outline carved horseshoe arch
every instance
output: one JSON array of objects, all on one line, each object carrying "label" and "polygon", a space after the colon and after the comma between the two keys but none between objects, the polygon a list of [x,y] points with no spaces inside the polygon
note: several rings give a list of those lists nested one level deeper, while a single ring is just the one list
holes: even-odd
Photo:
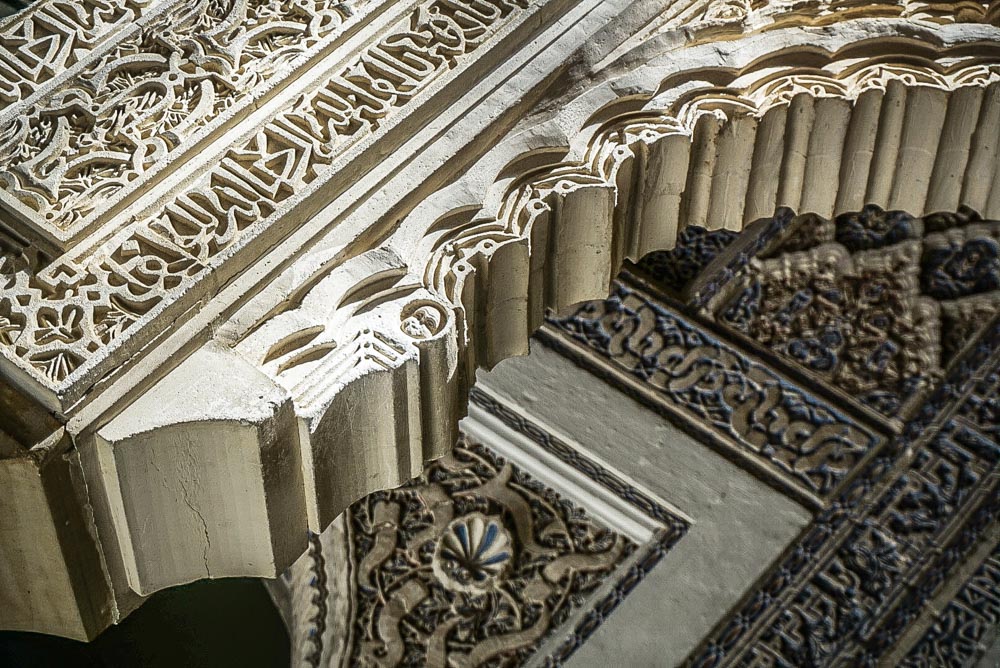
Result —
[{"label": "carved horseshoe arch", "polygon": [[[780,65],[792,59],[786,49],[741,68],[701,69],[661,81],[645,98],[614,102],[592,113],[564,159],[552,162],[553,150],[542,147],[507,163],[479,208],[468,205],[424,223],[436,197],[416,209],[381,246],[341,262],[313,258],[303,262],[304,285],[249,327],[240,322],[200,353],[232,356],[226,367],[279,387],[296,414],[296,440],[304,472],[301,486],[274,483],[283,504],[297,513],[298,522],[271,523],[273,542],[304,547],[306,525],[320,531],[354,500],[373,491],[401,484],[450,447],[476,370],[526,352],[529,335],[541,324],[545,312],[603,296],[622,261],[673,246],[679,231],[689,225],[737,231],[783,207],[830,216],[872,203],[917,214],[968,206],[987,216],[1000,216],[996,146],[1000,117],[1000,53],[973,57],[922,48],[858,60],[858,44],[809,68]],[[134,437],[115,430],[121,417],[97,432],[111,451],[127,452]],[[169,579],[147,583],[140,574],[132,589],[146,593],[170,584]],[[204,569],[202,552],[195,550],[188,568]],[[246,452],[267,449],[257,439],[246,443]]]}]

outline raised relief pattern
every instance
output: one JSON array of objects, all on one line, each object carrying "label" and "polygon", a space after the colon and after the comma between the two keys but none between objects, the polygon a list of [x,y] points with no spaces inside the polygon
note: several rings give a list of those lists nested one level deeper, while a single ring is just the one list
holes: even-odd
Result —
[{"label": "raised relief pattern", "polygon": [[484,448],[463,442],[447,457],[431,466],[421,478],[397,490],[372,494],[351,507],[348,518],[356,567],[357,596],[353,638],[348,654],[350,665],[515,666],[527,660],[545,637],[561,626],[637,547],[632,541],[595,523],[579,509]]},{"label": "raised relief pattern", "polygon": [[978,378],[992,379],[985,394],[995,402],[996,360],[990,360],[1000,333],[1000,323],[994,323],[962,358],[897,439],[881,452],[817,519],[790,552],[752,592],[745,605],[727,618],[687,663],[692,666],[829,665],[877,666],[893,650],[907,628],[923,613],[948,580],[984,540],[995,539],[995,529],[1000,513],[1000,446],[962,417],[945,418],[949,415],[966,415],[986,398]]},{"label": "raised relief pattern", "polygon": [[[29,258],[37,262],[5,263],[0,276],[10,286],[0,303],[0,315],[10,322],[9,343],[0,347],[8,357],[21,361],[43,385],[58,387],[98,351],[119,340],[142,319],[151,319],[185,289],[212,270],[221,255],[238,244],[251,230],[258,235],[272,222],[278,208],[313,185],[333,178],[332,162],[353,143],[383,127],[391,115],[487,41],[498,28],[528,5],[521,0],[433,0],[418,7],[403,23],[360,54],[327,82],[295,100],[292,108],[276,115],[246,142],[229,150],[219,163],[159,210],[134,222],[83,258]],[[339,20],[340,5],[312,16],[290,1],[238,5],[260,12],[259,42],[242,40],[221,58],[219,68],[252,82],[269,71],[258,56],[283,54],[292,59],[301,49],[301,32],[279,30],[286,21],[268,18],[267,12],[284,6],[290,15],[309,20],[298,28],[331,29]],[[166,113],[175,123],[193,122],[191,114],[173,114],[158,93],[130,83],[138,75],[123,66],[127,95],[115,97],[137,115]],[[188,101],[218,100],[229,84],[217,78],[210,67],[205,77],[180,77],[198,94]],[[73,316],[71,335],[53,339],[45,333],[53,317]],[[197,58],[212,63],[203,45],[187,44]],[[151,135],[138,151],[154,150],[156,142]],[[246,38],[244,24],[237,21],[230,28]],[[265,62],[276,69],[284,61],[278,56]],[[236,39],[219,26],[218,39]],[[108,127],[117,127],[113,112]],[[190,19],[225,22],[219,18]]]},{"label": "raised relief pattern", "polygon": [[926,634],[912,649],[900,664],[901,668],[920,668],[934,666],[949,666],[968,665],[984,652],[983,643],[990,640],[990,631],[1000,627],[1000,548],[997,548],[977,570],[956,596],[938,616]]},{"label": "raised relief pattern", "polygon": [[942,376],[949,363],[1000,305],[1000,223],[980,220],[973,212],[915,218],[899,211],[884,211],[873,205],[856,214],[845,214],[830,222],[811,215],[797,218],[784,239],[755,259],[734,281],[715,312],[716,318],[887,416],[907,416]]},{"label": "raised relief pattern", "polygon": [[116,32],[126,28],[147,10],[159,4],[158,0],[45,0],[33,3],[28,9],[0,22],[0,103],[5,108],[32,97],[51,79],[70,67],[85,60],[97,48]]},{"label": "raised relief pattern", "polygon": [[608,300],[586,303],[568,317],[549,317],[548,325],[604,359],[633,379],[655,389],[658,397],[685,419],[710,427],[714,435],[736,445],[739,450],[767,463],[807,493],[819,497],[831,495],[880,441],[875,435],[846,416],[799,389],[763,365],[745,356],[633,288],[618,282]]},{"label": "raised relief pattern", "polygon": [[[156,167],[161,168],[198,131],[213,124],[225,111],[252,101],[275,79],[287,75],[302,62],[307,51],[329,36],[337,34],[351,13],[347,4],[320,0],[201,0],[195,3],[180,3],[132,32],[112,50],[0,128],[0,182],[8,199],[20,203],[28,216],[36,216],[40,225],[66,231],[77,227]],[[350,4],[356,10],[368,3],[356,0]]]}]

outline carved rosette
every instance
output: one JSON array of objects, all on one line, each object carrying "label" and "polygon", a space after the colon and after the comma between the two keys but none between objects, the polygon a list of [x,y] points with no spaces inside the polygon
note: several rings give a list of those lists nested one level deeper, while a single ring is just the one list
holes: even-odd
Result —
[{"label": "carved rosette", "polygon": [[440,540],[432,562],[434,572],[445,587],[457,591],[469,593],[486,591],[495,586],[508,569],[513,560],[511,538],[499,519],[476,513],[454,521],[448,526]]}]

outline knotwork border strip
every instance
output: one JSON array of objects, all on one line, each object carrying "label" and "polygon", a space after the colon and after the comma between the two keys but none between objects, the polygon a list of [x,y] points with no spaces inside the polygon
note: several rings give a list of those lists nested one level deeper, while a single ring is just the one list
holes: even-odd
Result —
[{"label": "knotwork border strip", "polygon": [[[744,353],[739,352],[671,307],[666,298],[653,299],[627,272],[621,272],[622,282],[615,281],[612,297],[602,302],[587,302],[569,317],[550,316],[538,335],[541,341],[660,413],[692,436],[731,456],[775,486],[818,511],[838,492],[879,448],[884,439]],[[786,430],[781,417],[786,412],[791,423]],[[787,432],[796,432],[789,441]]]},{"label": "knotwork border strip", "polygon": [[934,615],[933,624],[910,650],[901,663],[902,668],[915,668],[932,665],[934,661],[956,665],[970,665],[986,648],[982,647],[982,642],[996,637],[1000,623],[1000,544],[998,544],[943,610]]}]

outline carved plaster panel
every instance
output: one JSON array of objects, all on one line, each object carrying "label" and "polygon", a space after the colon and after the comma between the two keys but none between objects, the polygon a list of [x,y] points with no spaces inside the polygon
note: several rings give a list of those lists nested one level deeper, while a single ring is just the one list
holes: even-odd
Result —
[{"label": "carved plaster panel", "polygon": [[906,417],[937,382],[963,346],[974,339],[1000,306],[1000,225],[966,209],[960,215],[936,214],[922,219],[872,206],[856,213],[844,214],[831,221],[808,215],[794,219],[777,240],[748,263],[711,301],[715,319],[810,371],[876,411],[890,417]]},{"label": "carved plaster panel", "polygon": [[753,591],[746,604],[718,627],[688,662],[692,666],[751,665],[875,665],[893,650],[911,623],[939,592],[956,569],[976,552],[984,540],[988,548],[996,540],[1000,503],[997,486],[1000,481],[1000,445],[967,423],[947,418],[955,407],[961,413],[982,402],[982,395],[973,393],[979,381],[996,376],[995,348],[1000,327],[995,320],[981,340],[964,354],[945,383],[935,391],[897,439],[866,468],[829,509],[820,515],[791,551]]},{"label": "carved plaster panel", "polygon": [[129,194],[153,186],[152,174],[182,165],[181,155],[204,144],[200,141],[226,122],[236,122],[283,88],[282,81],[341,40],[348,27],[356,27],[362,17],[371,20],[371,2],[356,0],[349,5],[321,0],[309,3],[244,0],[218,3],[207,1],[177,4],[139,23],[108,52],[89,62],[72,78],[47,88],[45,97],[6,121],[0,131],[0,170],[4,173],[2,201],[14,224],[21,223],[65,251],[91,227],[114,217],[117,202],[127,201]]},{"label": "carved plaster panel", "polygon": [[20,102],[32,101],[50,80],[61,78],[87,60],[120,31],[129,32],[135,23],[162,6],[174,3],[161,0],[127,0],[121,3],[102,0],[36,2],[23,11],[4,18],[0,23],[0,37],[5,48],[0,51],[0,102],[5,103],[0,118],[4,117]]},{"label": "carved plaster panel", "polygon": [[937,614],[932,626],[899,665],[903,668],[915,668],[938,665],[966,665],[984,653],[983,643],[990,641],[989,632],[1000,626],[1000,546],[998,546],[967,582],[944,610]]},{"label": "carved plaster panel", "polygon": [[554,490],[525,471],[515,445],[511,460],[463,435],[453,452],[429,467],[422,476],[390,492],[378,492],[356,502],[327,531],[313,539],[309,551],[271,588],[280,602],[293,637],[293,665],[334,666],[425,665],[429,666],[560,665],[685,533],[686,522],[481,391],[472,398],[487,411],[534,441],[533,445],[563,460],[583,479],[607,487],[606,492],[652,520],[653,532],[637,536],[606,527],[566,495],[568,488]]}]

